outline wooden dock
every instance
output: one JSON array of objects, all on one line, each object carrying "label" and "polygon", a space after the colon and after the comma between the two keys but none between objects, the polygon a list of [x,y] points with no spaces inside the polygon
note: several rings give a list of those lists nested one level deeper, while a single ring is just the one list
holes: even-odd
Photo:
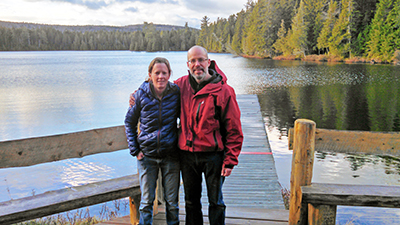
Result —
[{"label": "wooden dock", "polygon": [[[241,112],[241,118],[244,137],[242,152],[239,157],[239,165],[234,168],[231,176],[226,179],[223,188],[224,200],[227,207],[226,224],[259,224],[280,225],[288,223],[289,211],[285,209],[276,171],[273,157],[267,137],[263,120],[260,109],[257,95],[238,95],[237,98]],[[204,184],[202,201],[203,205],[204,223],[208,225],[208,205],[205,184]],[[117,218],[101,224],[103,225],[108,224],[129,224],[129,216]],[[184,199],[183,188],[181,185],[180,202],[180,218],[181,224],[184,224]],[[154,224],[165,224],[165,216],[162,205],[160,211],[154,219]]]}]

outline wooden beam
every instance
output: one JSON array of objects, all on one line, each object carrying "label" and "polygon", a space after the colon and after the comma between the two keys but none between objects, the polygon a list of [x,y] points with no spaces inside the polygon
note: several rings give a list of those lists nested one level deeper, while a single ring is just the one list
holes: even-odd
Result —
[{"label": "wooden beam", "polygon": [[[360,131],[331,130],[327,129],[322,129],[318,128],[320,129],[316,129],[315,142],[315,149],[322,151],[344,153],[354,153],[377,154],[396,156],[400,156],[400,132],[382,132]],[[290,128],[288,141],[289,149],[292,149],[293,139],[293,129]]]},{"label": "wooden beam", "polygon": [[314,204],[331,205],[361,206],[381,207],[400,208],[400,186],[391,186],[369,185],[354,185],[338,184],[314,183],[309,186],[301,187],[303,201]]},{"label": "wooden beam", "polygon": [[81,186],[77,186],[59,190],[46,192],[42,194],[0,203],[0,224],[4,225],[16,223],[32,219],[39,218],[46,216],[79,208],[127,197],[140,195],[140,188],[138,174],[118,178],[89,184]]},{"label": "wooden beam", "polygon": [[88,155],[105,152],[111,152],[128,148],[124,126],[118,126],[100,129],[96,129],[80,132],[42,137],[8,141],[0,142],[0,168],[15,167],[28,166],[48,162],[56,161],[71,158],[80,158]]},{"label": "wooden beam", "polygon": [[381,132],[359,131],[345,131],[322,129],[317,129],[316,134],[316,149],[320,149],[326,151],[332,152],[349,153],[359,153],[378,154],[382,154],[396,156],[400,156],[400,133],[394,132]]}]

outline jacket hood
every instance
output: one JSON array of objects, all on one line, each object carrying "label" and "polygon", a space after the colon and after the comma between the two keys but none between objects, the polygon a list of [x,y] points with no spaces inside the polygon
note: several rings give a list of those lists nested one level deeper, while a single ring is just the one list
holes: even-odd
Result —
[{"label": "jacket hood", "polygon": [[226,76],[219,68],[214,60],[211,60],[211,65],[210,63],[209,69],[211,69],[215,71],[216,71],[218,77],[219,74],[222,78],[222,82],[225,83],[227,82],[227,78]]}]

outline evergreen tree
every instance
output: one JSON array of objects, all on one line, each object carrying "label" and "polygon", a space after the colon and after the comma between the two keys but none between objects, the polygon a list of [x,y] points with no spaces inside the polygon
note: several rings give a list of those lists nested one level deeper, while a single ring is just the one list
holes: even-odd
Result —
[{"label": "evergreen tree", "polygon": [[366,51],[366,44],[369,40],[368,36],[370,28],[370,24],[374,16],[376,9],[376,5],[379,0],[354,0],[354,10],[352,15],[351,32],[351,45],[352,53],[356,55],[361,56],[365,55]]},{"label": "evergreen tree", "polygon": [[384,28],[383,26],[384,33],[382,39],[382,43],[380,51],[382,53],[380,54],[383,61],[389,62],[393,60],[394,53],[400,46],[398,45],[400,37],[399,36],[399,28],[400,10],[399,12],[400,4],[400,0],[398,0],[393,3],[393,6],[388,15],[385,21]]},{"label": "evergreen tree", "polygon": [[262,6],[262,2],[264,1],[258,1],[260,2],[256,3],[252,11],[249,16],[249,20],[248,25],[245,29],[246,36],[243,43],[242,42],[243,53],[247,55],[255,55],[257,51],[257,45],[263,45],[263,43],[260,43],[260,38],[261,40],[263,36],[262,21],[260,18],[261,16]]},{"label": "evergreen tree", "polygon": [[354,42],[352,44],[352,48],[355,55],[361,56],[365,54],[367,50],[367,44],[369,41],[370,25],[367,25],[364,30],[360,33],[358,35]]},{"label": "evergreen tree", "polygon": [[393,11],[393,16],[395,17],[394,22],[395,20],[394,27],[394,31],[393,33],[395,38],[394,43],[396,50],[400,51],[400,0],[396,0]]},{"label": "evergreen tree", "polygon": [[[387,37],[388,33],[393,31],[388,23],[388,15],[391,9],[393,4],[392,0],[381,0],[377,6],[377,10],[371,24],[371,29],[369,35],[369,41],[367,44],[367,53],[369,58],[380,61],[382,60],[386,60],[386,57],[382,53],[382,48],[384,41]],[[385,42],[385,50],[389,50],[388,46],[389,42]],[[384,30],[388,28],[390,30]],[[391,36],[391,34],[388,35]]]},{"label": "evergreen tree", "polygon": [[350,25],[351,15],[353,8],[353,4],[352,0],[341,0],[341,8],[340,12],[339,17],[334,26],[332,31],[332,35],[329,39],[329,46],[330,54],[341,57],[350,55],[350,48],[351,40]]},{"label": "evergreen tree", "polygon": [[278,35],[277,33],[278,38],[274,44],[273,46],[275,50],[275,53],[280,54],[284,54],[282,55],[287,56],[291,54],[292,52],[292,50],[288,43],[288,37],[286,29],[284,20],[282,20],[280,30],[279,28]]},{"label": "evergreen tree", "polygon": [[40,29],[38,33],[38,49],[41,50],[48,50],[47,46],[48,42],[47,34],[46,33],[44,29]]},{"label": "evergreen tree", "polygon": [[329,40],[332,35],[332,30],[336,22],[336,18],[337,2],[333,0],[331,0],[329,4],[328,14],[327,15],[327,19],[324,21],[322,30],[321,31],[317,40],[317,48],[324,51],[325,52],[329,53]]},{"label": "evergreen tree", "polygon": [[29,50],[30,48],[30,36],[29,31],[26,27],[22,27],[21,30],[20,39],[19,48],[22,50]]},{"label": "evergreen tree", "polygon": [[210,18],[206,16],[204,16],[201,21],[201,30],[199,36],[199,40],[198,38],[197,44],[204,47],[208,49],[207,47],[209,47],[208,38],[209,40],[209,31],[208,27],[210,23]]},{"label": "evergreen tree", "polygon": [[295,16],[292,21],[292,28],[290,32],[290,34],[288,38],[289,44],[292,50],[292,54],[296,55],[297,56],[304,56],[306,55],[307,45],[307,31],[308,23],[305,18],[305,11],[304,4],[303,0],[301,0],[299,7]]},{"label": "evergreen tree", "polygon": [[244,26],[245,18],[246,14],[244,10],[243,10],[237,14],[237,19],[235,24],[234,33],[232,39],[232,43],[231,45],[234,52],[238,55],[242,53],[243,51],[241,45],[242,47],[242,39],[244,31]]},{"label": "evergreen tree", "polygon": [[303,0],[304,3],[305,19],[307,22],[307,52],[310,53],[314,53],[314,50],[317,45],[317,40],[320,33],[323,25],[322,18],[322,14],[323,10],[326,0]]}]

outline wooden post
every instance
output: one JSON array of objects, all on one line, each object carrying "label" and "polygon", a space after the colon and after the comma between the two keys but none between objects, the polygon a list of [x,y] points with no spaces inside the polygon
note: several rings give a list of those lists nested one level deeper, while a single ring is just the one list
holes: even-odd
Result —
[{"label": "wooden post", "polygon": [[326,205],[308,204],[308,224],[313,225],[335,225],[336,218],[336,214],[337,206],[335,205]]},{"label": "wooden post", "polygon": [[140,195],[135,195],[137,196],[131,196],[129,197],[130,207],[130,221],[132,225],[137,225],[139,222],[140,213],[139,215],[140,198],[141,199]]},{"label": "wooden post", "polygon": [[304,119],[299,119],[295,121],[293,144],[292,169],[291,173],[290,186],[290,190],[289,221],[289,225],[296,225],[300,224],[303,225],[307,224],[307,205],[302,205],[302,197],[301,186],[311,185],[314,156],[315,138],[315,132],[316,126],[315,122],[310,120]]}]

